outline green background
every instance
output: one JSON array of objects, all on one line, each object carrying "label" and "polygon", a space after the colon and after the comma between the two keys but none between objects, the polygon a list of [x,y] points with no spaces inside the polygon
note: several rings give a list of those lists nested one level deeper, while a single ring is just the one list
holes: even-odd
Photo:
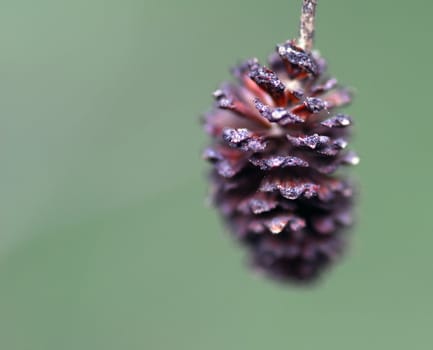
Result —
[{"label": "green background", "polygon": [[0,348],[5,350],[122,349],[228,349],[433,349],[432,193],[431,88],[432,84],[431,1],[319,0],[317,46],[330,63],[330,70],[343,83],[356,88],[358,98],[347,111],[355,117],[357,129],[354,145],[363,159],[353,173],[362,187],[352,253],[316,287],[311,289],[282,287],[250,274],[244,265],[245,254],[225,233],[215,212],[204,205],[206,165],[200,160],[201,150],[207,143],[197,119],[211,104],[210,94],[227,75],[228,67],[250,55],[264,59],[277,43],[296,36],[301,0],[246,1],[160,0],[70,0],[0,0]]}]

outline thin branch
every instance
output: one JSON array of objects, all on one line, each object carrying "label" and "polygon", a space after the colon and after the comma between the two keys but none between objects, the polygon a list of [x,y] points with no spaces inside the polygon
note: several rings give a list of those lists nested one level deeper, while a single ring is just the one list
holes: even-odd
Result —
[{"label": "thin branch", "polygon": [[300,25],[299,38],[298,45],[302,48],[307,51],[311,51],[313,47],[315,26],[315,16],[316,8],[318,0],[303,0],[302,12],[301,16]]}]

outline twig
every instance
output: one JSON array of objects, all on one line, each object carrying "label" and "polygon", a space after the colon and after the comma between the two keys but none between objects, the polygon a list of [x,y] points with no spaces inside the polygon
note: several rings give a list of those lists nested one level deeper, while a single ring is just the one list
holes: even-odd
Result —
[{"label": "twig", "polygon": [[307,51],[311,51],[313,47],[315,26],[315,16],[316,8],[318,0],[303,0],[302,12],[301,16],[300,25],[299,38],[298,45],[302,48]]}]

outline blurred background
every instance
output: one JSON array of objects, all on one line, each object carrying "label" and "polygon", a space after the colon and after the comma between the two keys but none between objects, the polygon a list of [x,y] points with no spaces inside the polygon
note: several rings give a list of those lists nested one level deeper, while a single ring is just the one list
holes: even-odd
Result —
[{"label": "blurred background", "polygon": [[433,255],[431,132],[433,120],[429,106],[432,82],[431,1],[319,0],[316,46],[329,61],[331,72],[343,83],[356,88],[357,98],[348,111],[356,120],[357,133],[354,145],[363,160],[352,172],[362,185],[352,251],[315,289],[286,288],[251,274],[244,266],[245,254],[226,234],[215,212],[204,205],[206,164],[201,161],[201,150],[207,143],[197,119],[212,104],[210,95],[222,80],[229,78],[228,68],[240,60],[254,56],[264,59],[277,44],[297,35],[301,0],[246,1],[160,0],[73,0],[1,0],[0,23],[0,348],[5,350],[114,349],[297,349],[431,349],[433,313]]}]

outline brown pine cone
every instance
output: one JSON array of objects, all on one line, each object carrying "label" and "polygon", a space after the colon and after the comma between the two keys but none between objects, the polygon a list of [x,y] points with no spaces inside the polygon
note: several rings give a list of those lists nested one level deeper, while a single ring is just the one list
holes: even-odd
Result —
[{"label": "brown pine cone", "polygon": [[351,223],[351,213],[353,189],[347,180],[335,172],[343,165],[355,165],[360,160],[352,151],[345,151],[352,119],[346,115],[334,113],[335,109],[349,103],[351,99],[348,90],[340,87],[335,79],[328,78],[325,73],[325,61],[315,53],[309,54],[291,41],[277,47],[276,53],[271,55],[268,68],[259,64],[258,59],[251,59],[233,70],[238,83],[227,83],[214,93],[216,102],[214,107],[204,118],[205,131],[213,138],[213,145],[205,151],[204,157],[214,165],[211,174],[211,196],[236,238],[249,248],[252,264],[256,269],[284,281],[309,281],[317,277],[326,266],[340,256],[345,245],[345,230]]}]

